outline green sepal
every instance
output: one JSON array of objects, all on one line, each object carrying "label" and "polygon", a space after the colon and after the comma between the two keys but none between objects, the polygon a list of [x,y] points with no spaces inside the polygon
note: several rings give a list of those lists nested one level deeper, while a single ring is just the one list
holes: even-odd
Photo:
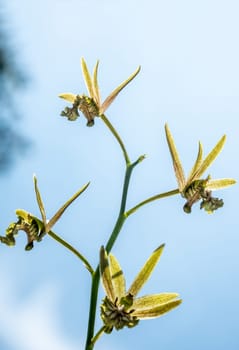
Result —
[{"label": "green sepal", "polygon": [[47,222],[45,210],[44,206],[39,189],[37,184],[37,180],[36,175],[33,176],[34,186],[35,192],[38,205],[41,215],[44,226],[46,227]]},{"label": "green sepal", "polygon": [[67,208],[71,205],[73,201],[79,197],[87,188],[89,186],[90,182],[89,182],[86,184],[78,191],[62,206],[54,215],[49,221],[46,225],[46,232],[49,232],[54,225],[59,219]]},{"label": "green sepal", "polygon": [[236,182],[237,181],[231,178],[224,178],[222,179],[210,179],[207,185],[207,189],[210,190],[216,190],[224,188],[235,184]]},{"label": "green sepal", "polygon": [[148,295],[134,299],[133,305],[132,308],[140,311],[154,308],[166,303],[170,301],[172,301],[179,297],[179,294],[177,293],[159,293],[161,294],[156,294]]},{"label": "green sepal", "polygon": [[98,71],[99,61],[98,59],[94,68],[92,82],[94,94],[94,99],[98,107],[99,106],[100,106],[101,101],[100,96],[100,92],[98,82]]},{"label": "green sepal", "polygon": [[106,294],[110,300],[110,301],[114,303],[117,296],[116,296],[113,283],[112,280],[110,268],[109,264],[108,255],[103,246],[102,246],[100,250],[100,272],[102,281]]},{"label": "green sepal", "polygon": [[81,66],[83,75],[88,92],[90,97],[93,98],[94,98],[94,90],[91,77],[86,63],[83,57],[81,59]]},{"label": "green sepal", "polygon": [[224,135],[218,142],[216,145],[204,160],[201,165],[193,175],[191,179],[189,180],[193,181],[192,180],[200,178],[209,166],[210,166],[221,151],[225,143],[226,139],[226,135]]},{"label": "green sepal", "polygon": [[120,92],[135,78],[140,71],[141,67],[139,66],[136,70],[128,79],[123,82],[114,90],[110,94],[105,100],[102,104],[100,108],[100,114],[104,114],[104,113],[112,103]]},{"label": "green sepal", "polygon": [[167,124],[165,124],[165,128],[166,136],[167,141],[171,156],[173,163],[174,170],[175,174],[179,189],[180,192],[182,192],[185,186],[186,182],[186,181],[182,165],[176,146],[172,135],[170,130]]},{"label": "green sepal", "polygon": [[201,142],[199,142],[199,147],[197,157],[195,163],[192,168],[188,177],[187,183],[191,183],[190,182],[194,176],[194,175],[198,170],[200,167],[202,163],[203,151],[203,147]]},{"label": "green sepal", "polygon": [[115,294],[118,298],[120,300],[126,294],[125,279],[122,269],[118,261],[113,254],[109,254],[109,261],[111,277],[112,279],[112,283],[114,288]]},{"label": "green sepal", "polygon": [[157,264],[162,253],[164,248],[164,243],[163,245],[159,246],[152,254],[146,262],[143,267],[138,274],[132,284],[128,291],[128,295],[129,293],[135,297],[143,286],[147,281],[156,265]]},{"label": "green sepal", "polygon": [[62,93],[57,96],[68,101],[69,102],[71,102],[73,104],[77,96],[76,94],[68,93]]},{"label": "green sepal", "polygon": [[170,311],[178,306],[182,303],[182,300],[178,299],[180,300],[171,301],[157,306],[150,309],[142,310],[134,310],[136,311],[132,314],[135,316],[140,319],[144,319],[155,318],[160,316]]}]

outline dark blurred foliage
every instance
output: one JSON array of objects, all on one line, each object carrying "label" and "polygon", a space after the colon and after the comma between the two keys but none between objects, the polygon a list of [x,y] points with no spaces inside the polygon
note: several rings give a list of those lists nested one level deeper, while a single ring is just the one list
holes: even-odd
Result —
[{"label": "dark blurred foliage", "polygon": [[24,152],[29,144],[29,142],[23,137],[18,129],[19,127],[20,112],[17,107],[16,98],[18,90],[24,88],[27,80],[25,73],[19,68],[17,54],[15,45],[17,44],[12,42],[12,31],[9,27],[9,15],[4,10],[3,1],[0,0],[0,174],[6,172],[14,162],[17,156],[24,154]]}]

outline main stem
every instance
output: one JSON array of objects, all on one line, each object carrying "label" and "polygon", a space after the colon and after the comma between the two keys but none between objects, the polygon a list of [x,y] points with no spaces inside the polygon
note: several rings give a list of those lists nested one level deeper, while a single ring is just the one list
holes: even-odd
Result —
[{"label": "main stem", "polygon": [[[99,265],[98,265],[92,277],[91,297],[90,301],[90,305],[88,325],[88,329],[86,343],[85,350],[92,350],[94,347],[94,343],[91,342],[94,336],[95,320],[97,303],[98,295],[99,282],[100,278]],[[127,165],[126,169],[123,189],[122,196],[121,204],[119,214],[115,226],[109,239],[106,245],[107,252],[109,252],[112,248],[125,221],[126,220],[125,211],[126,202],[128,190],[131,175],[134,167],[137,163],[132,163],[134,164]]]}]

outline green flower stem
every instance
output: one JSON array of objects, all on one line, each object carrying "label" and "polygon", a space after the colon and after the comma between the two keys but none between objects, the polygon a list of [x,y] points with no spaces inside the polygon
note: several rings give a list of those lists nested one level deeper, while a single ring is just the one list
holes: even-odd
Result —
[{"label": "green flower stem", "polygon": [[[131,175],[134,168],[142,159],[141,156],[137,161],[132,164],[128,165],[126,168],[124,183],[123,187],[122,196],[119,214],[114,228],[110,237],[106,245],[107,252],[109,252],[112,248],[126,219],[126,217],[124,213],[126,204],[128,189]],[[100,277],[99,269],[99,265],[98,265],[92,278],[91,296],[90,303],[87,338],[85,350],[91,350],[94,348],[94,344],[93,339],[95,339],[94,334],[95,321],[98,293]]]},{"label": "green flower stem", "polygon": [[90,273],[93,277],[94,273],[94,271],[90,264],[84,256],[72,246],[56,234],[52,231],[50,231],[49,230],[48,235],[54,239],[59,243],[69,250],[74,254],[82,261],[86,268]]},{"label": "green flower stem", "polygon": [[147,204],[156,200],[172,196],[178,194],[179,194],[179,189],[175,189],[175,190],[170,191],[159,194],[151,197],[141,202],[137,205],[126,212],[125,215],[127,217],[129,216],[138,210],[138,209],[146,204]]},{"label": "green flower stem", "polygon": [[92,340],[92,341],[93,346],[96,342],[101,336],[104,332],[105,328],[105,326],[101,327],[100,329],[96,334]]},{"label": "green flower stem", "polygon": [[127,152],[123,142],[120,137],[118,133],[108,119],[103,113],[100,117],[115,137],[119,144],[122,150],[126,164],[126,165],[130,165],[130,160]]}]

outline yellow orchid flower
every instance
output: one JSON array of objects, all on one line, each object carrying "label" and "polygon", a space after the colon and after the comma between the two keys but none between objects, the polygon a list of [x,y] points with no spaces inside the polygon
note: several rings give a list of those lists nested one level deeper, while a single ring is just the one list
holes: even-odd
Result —
[{"label": "yellow orchid flower", "polygon": [[34,241],[40,242],[45,234],[49,233],[49,232],[62,215],[66,209],[70,206],[72,202],[80,196],[86,189],[89,185],[89,182],[85,185],[70,198],[53,216],[50,220],[47,220],[45,210],[43,203],[37,183],[37,179],[35,174],[33,178],[34,182],[34,187],[37,201],[41,215],[42,221],[30,213],[22,209],[17,209],[16,214],[18,218],[18,221],[10,224],[6,230],[5,236],[0,236],[0,242],[5,244],[9,246],[15,246],[15,237],[18,233],[18,231],[24,231],[27,236],[27,245],[25,246],[25,250],[31,250],[34,245]]},{"label": "yellow orchid flower", "polygon": [[103,246],[101,249],[100,256],[100,268],[101,278],[106,294],[101,306],[101,315],[104,325],[104,333],[109,333],[114,329],[119,330],[126,326],[127,327],[135,327],[141,319],[146,319],[158,317],[178,306],[183,301],[178,298],[178,293],[164,293],[148,295],[142,297],[136,298],[138,293],[150,276],[158,261],[163,251],[164,245],[160,245],[152,254],[146,262],[127,291],[126,291],[124,274],[117,259],[111,254],[108,255]]},{"label": "yellow orchid flower", "polygon": [[209,174],[205,179],[201,179],[201,177],[207,169],[212,163],[221,151],[226,140],[226,135],[223,136],[209,154],[203,160],[203,148],[201,142],[199,142],[199,148],[196,160],[187,179],[185,177],[182,165],[175,145],[173,137],[167,124],[165,126],[166,137],[173,163],[174,169],[179,191],[183,197],[187,199],[187,201],[183,208],[186,213],[190,213],[192,205],[198,201],[201,200],[200,208],[210,213],[223,206],[223,200],[221,199],[215,198],[211,196],[212,191],[230,186],[237,182],[233,179],[229,178],[217,179],[211,179]]},{"label": "yellow orchid flower", "polygon": [[81,66],[83,75],[88,92],[89,96],[72,94],[73,93],[63,93],[58,96],[64,99],[73,104],[72,108],[66,107],[61,113],[61,115],[67,117],[69,121],[73,121],[78,118],[79,114],[78,110],[80,110],[87,119],[87,126],[90,126],[94,125],[94,118],[103,115],[106,110],[111,104],[117,96],[122,89],[133,80],[140,70],[140,65],[137,69],[129,78],[122,83],[114,90],[110,94],[101,104],[100,92],[98,82],[98,69],[99,61],[96,62],[93,73],[92,78],[91,76],[84,58],[81,58]]}]

